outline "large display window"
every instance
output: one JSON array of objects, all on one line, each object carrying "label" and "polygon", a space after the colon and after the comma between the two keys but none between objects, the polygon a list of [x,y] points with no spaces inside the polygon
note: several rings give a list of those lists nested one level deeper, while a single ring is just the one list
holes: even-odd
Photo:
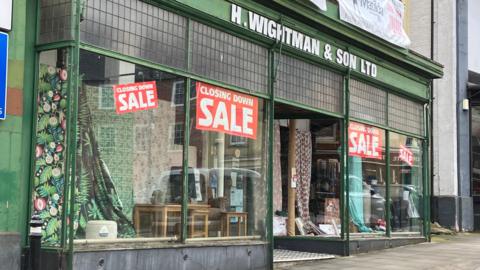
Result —
[{"label": "large display window", "polygon": [[79,88],[78,125],[76,168],[77,179],[76,186],[76,200],[74,225],[76,238],[98,239],[111,238],[154,237],[176,238],[180,235],[182,187],[183,142],[185,78],[179,76],[81,50],[80,59],[80,75],[81,83]]},{"label": "large display window", "polygon": [[67,109],[69,77],[68,70],[68,49],[62,49],[45,51],[39,54],[39,60],[37,90],[37,104],[35,154],[33,184],[33,214],[38,216],[43,221],[42,230],[42,244],[46,246],[59,246],[66,238],[61,226],[65,223],[66,195],[65,174],[67,170],[66,164],[67,136],[69,136],[67,128]]},{"label": "large display window", "polygon": [[350,230],[351,235],[358,233],[371,233],[384,234],[386,231],[386,208],[386,158],[385,131],[375,127],[355,122],[350,122],[348,129],[348,144],[349,148],[348,153],[348,162],[349,200]]},{"label": "large display window", "polygon": [[337,238],[341,236],[341,201],[340,197],[341,191],[341,141],[340,120],[307,110],[298,109],[284,103],[276,103],[275,107],[274,136],[273,140],[274,145],[273,158],[273,236],[308,236],[313,238],[322,237],[330,237]]},{"label": "large display window", "polygon": [[407,232],[407,233],[416,232],[421,233],[423,230],[423,152],[422,141],[412,137],[390,132],[389,136],[390,140],[390,172],[391,222],[392,232],[396,233]]},{"label": "large display window", "polygon": [[189,154],[188,201],[188,237],[192,238],[261,237],[265,236],[267,205],[266,189],[267,183],[266,177],[267,161],[267,141],[268,129],[266,119],[266,106],[262,99],[232,91],[219,87],[197,81],[192,83],[191,87],[190,122],[190,143],[188,149]]}]

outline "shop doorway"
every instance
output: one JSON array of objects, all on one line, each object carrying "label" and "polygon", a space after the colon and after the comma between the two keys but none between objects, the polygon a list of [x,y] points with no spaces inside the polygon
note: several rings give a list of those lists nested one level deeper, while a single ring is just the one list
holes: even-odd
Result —
[{"label": "shop doorway", "polygon": [[341,229],[340,209],[341,179],[341,138],[340,119],[277,102],[275,108],[273,174],[273,236],[286,236],[290,237],[303,236],[332,237],[339,238]]}]

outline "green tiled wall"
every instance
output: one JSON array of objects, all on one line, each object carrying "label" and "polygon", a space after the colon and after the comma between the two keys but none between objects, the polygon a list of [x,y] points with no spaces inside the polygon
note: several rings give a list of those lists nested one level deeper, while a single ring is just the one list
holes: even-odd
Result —
[{"label": "green tiled wall", "polygon": [[[7,109],[7,120],[0,120],[0,232],[16,232],[24,234],[26,226],[28,202],[29,195],[28,186],[29,179],[27,176],[29,172],[30,147],[31,135],[30,125],[32,117],[31,112],[31,108],[25,108],[26,105],[31,104],[32,86],[25,87],[25,82],[33,82],[33,75],[27,73],[32,77],[26,80],[26,63],[33,63],[33,43],[32,43],[34,32],[29,30],[27,34],[27,24],[32,23],[34,16],[29,16],[36,13],[34,10],[27,11],[27,6],[34,7],[35,1],[29,0],[14,0],[14,6],[12,30],[9,34],[9,52],[8,87],[23,91],[23,100],[19,101],[23,104],[23,113],[16,115],[9,114]],[[25,61],[26,55],[30,55],[28,61]],[[29,66],[31,71],[33,66]],[[24,91],[28,88],[28,92]]]}]

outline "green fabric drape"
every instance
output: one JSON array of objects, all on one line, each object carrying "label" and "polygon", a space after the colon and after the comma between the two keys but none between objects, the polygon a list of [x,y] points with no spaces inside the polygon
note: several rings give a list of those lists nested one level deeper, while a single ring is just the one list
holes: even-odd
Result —
[{"label": "green fabric drape", "polygon": [[372,232],[372,230],[366,226],[364,222],[363,191],[362,168],[362,159],[359,157],[353,156],[348,157],[349,165],[348,163],[349,173],[349,211],[352,221],[358,229],[359,232]]},{"label": "green fabric drape", "polygon": [[93,127],[91,112],[88,103],[86,89],[81,89],[79,97],[78,132],[77,153],[77,178],[76,211],[79,233],[83,234],[88,220],[111,220],[117,223],[119,237],[131,237],[135,236],[133,224],[123,211],[122,204],[117,193],[115,185],[107,165],[101,157],[98,144]]}]

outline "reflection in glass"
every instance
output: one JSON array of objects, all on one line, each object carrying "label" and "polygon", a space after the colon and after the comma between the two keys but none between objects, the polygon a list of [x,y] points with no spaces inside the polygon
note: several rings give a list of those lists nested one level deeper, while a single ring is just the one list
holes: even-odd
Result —
[{"label": "reflection in glass", "polygon": [[[76,238],[100,239],[120,237],[178,237],[180,233],[180,208],[182,189],[183,135],[184,107],[177,97],[184,94],[184,79],[178,76],[126,62],[84,51],[81,51],[80,62],[81,85],[79,90],[78,133],[77,151],[76,216],[75,222]],[[117,114],[113,89],[115,85],[135,83],[154,82],[158,99],[158,108]],[[132,102],[129,95],[128,102]]]},{"label": "reflection in glass", "polygon": [[[235,121],[239,124],[243,123],[238,109],[235,114],[237,118],[233,119],[228,108],[229,122],[218,126],[216,130],[206,131],[199,121],[200,108],[196,106],[199,93],[196,89],[197,82],[193,82],[191,89],[192,93],[191,110],[189,157],[189,176],[188,233],[188,238],[201,237],[264,236],[266,225],[265,217],[267,212],[266,193],[266,140],[267,132],[265,108],[263,100],[258,99],[258,116],[254,120],[257,124],[256,138],[250,138],[240,135],[233,135],[217,130],[231,125]],[[203,107],[202,113],[208,108],[212,114],[213,119],[219,117],[216,105]],[[208,86],[212,89],[220,89],[214,86]],[[215,102],[224,99],[216,97]],[[223,89],[221,93],[227,90]]]},{"label": "reflection in glass", "polygon": [[386,152],[384,143],[385,141],[385,131],[371,126],[353,122],[349,124],[349,152],[348,165],[349,197],[350,231],[352,234],[359,233],[378,233],[383,234],[386,230],[385,206],[386,200],[386,173],[385,175],[386,165],[385,158]]},{"label": "reflection in glass", "polygon": [[423,160],[422,141],[418,139],[394,133],[390,133],[390,172],[391,184],[390,188],[391,202],[391,222],[392,232],[422,232],[423,204],[423,187],[422,183],[423,177]]}]

